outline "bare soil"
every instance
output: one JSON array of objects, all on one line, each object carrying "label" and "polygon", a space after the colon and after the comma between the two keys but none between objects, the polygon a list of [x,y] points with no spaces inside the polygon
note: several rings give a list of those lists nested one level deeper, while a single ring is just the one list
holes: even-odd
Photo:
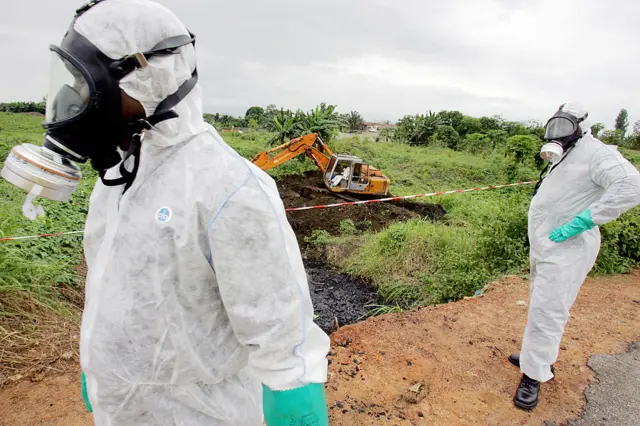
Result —
[{"label": "bare soil", "polygon": [[[325,230],[333,234],[339,233],[341,221],[349,219],[361,230],[369,229],[378,231],[397,221],[402,221],[420,217],[435,220],[443,217],[447,213],[441,205],[406,200],[383,203],[379,203],[304,211],[290,212],[288,216],[289,221],[299,238],[310,235],[314,230]],[[285,206],[291,208],[339,203],[347,201],[326,190],[320,174],[316,172],[307,173],[304,177],[294,176],[283,179],[278,182],[281,197]]]},{"label": "bare soil", "polygon": [[[521,373],[505,359],[510,353],[518,351],[527,313],[528,281],[511,277],[488,286],[483,296],[405,313],[385,315],[343,328],[332,335],[330,377],[326,387],[332,425],[472,425],[522,425],[563,424],[580,416],[585,402],[584,391],[594,374],[586,362],[592,354],[624,353],[629,343],[640,338],[640,270],[630,275],[590,279],[586,282],[574,307],[562,344],[554,381],[542,385],[540,405],[530,413],[516,409],[511,402]],[[65,374],[36,382],[21,382],[0,389],[0,426],[54,425],[67,426],[92,425],[91,416],[85,412],[80,393],[77,367]]]}]

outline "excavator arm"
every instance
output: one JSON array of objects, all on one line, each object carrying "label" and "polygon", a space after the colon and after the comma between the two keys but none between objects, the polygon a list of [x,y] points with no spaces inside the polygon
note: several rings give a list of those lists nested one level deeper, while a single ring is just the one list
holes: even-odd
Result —
[{"label": "excavator arm", "polygon": [[[303,154],[308,156],[322,172],[325,185],[333,193],[349,192],[359,194],[386,196],[390,181],[381,171],[363,162],[360,158],[346,154],[342,155],[334,155],[330,149],[316,133],[303,136],[271,149],[258,154],[252,159],[252,163],[265,171],[276,167]],[[351,176],[345,176],[342,185],[333,184],[331,180],[339,164],[342,172]],[[351,168],[350,172],[345,171]]]},{"label": "excavator arm", "polygon": [[306,154],[318,167],[324,173],[333,154],[328,146],[321,140],[317,134],[313,133],[292,140],[284,144],[258,154],[252,159],[252,163],[266,171],[276,167],[302,154]]}]

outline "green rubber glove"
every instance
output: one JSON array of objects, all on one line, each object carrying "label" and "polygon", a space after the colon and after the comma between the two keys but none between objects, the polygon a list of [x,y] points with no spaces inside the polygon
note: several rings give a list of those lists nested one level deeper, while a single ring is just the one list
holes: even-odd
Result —
[{"label": "green rubber glove", "polygon": [[328,426],[328,414],[324,384],[313,383],[296,389],[285,391],[273,391],[263,385],[263,410],[267,426]]},{"label": "green rubber glove", "polygon": [[579,235],[582,233],[595,227],[596,225],[593,221],[591,215],[590,210],[585,210],[579,214],[570,222],[562,226],[551,232],[548,238],[557,243],[562,242]]},{"label": "green rubber glove", "polygon": [[86,383],[86,379],[83,371],[81,374],[81,382],[82,396],[86,406],[89,412],[92,413],[93,411],[91,404],[89,400],[88,395]]}]

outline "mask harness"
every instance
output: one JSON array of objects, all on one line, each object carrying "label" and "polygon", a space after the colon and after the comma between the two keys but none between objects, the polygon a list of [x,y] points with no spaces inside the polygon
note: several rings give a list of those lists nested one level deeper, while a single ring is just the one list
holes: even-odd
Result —
[{"label": "mask harness", "polygon": [[[43,146],[75,161],[84,162],[89,158],[93,166],[97,171],[104,185],[109,186],[125,185],[124,192],[131,186],[139,169],[141,144],[146,132],[160,122],[179,117],[173,108],[191,92],[198,80],[197,67],[192,73],[191,77],[180,86],[177,91],[165,98],[157,107],[152,115],[126,122],[122,117],[119,81],[133,71],[149,66],[148,60],[156,56],[178,54],[178,49],[189,44],[195,45],[195,38],[193,34],[170,37],[157,44],[150,50],[131,54],[113,61],[101,52],[88,40],[74,30],[75,21],[93,7],[106,0],[95,0],[78,9],[61,46],[51,46],[51,50],[58,54],[69,68],[76,67],[76,74],[82,74],[89,87],[90,97],[87,108],[72,119],[45,123],[44,127],[49,131]],[[121,177],[113,179],[106,179],[106,171],[118,164]],[[81,142],[86,139],[88,134],[94,134],[96,141],[91,145]],[[95,135],[96,126],[104,128],[103,136]],[[130,171],[125,165],[133,156],[133,165]],[[117,151],[116,147],[126,150],[123,159]],[[60,109],[64,112],[65,104]],[[57,106],[54,100],[53,109]]]}]

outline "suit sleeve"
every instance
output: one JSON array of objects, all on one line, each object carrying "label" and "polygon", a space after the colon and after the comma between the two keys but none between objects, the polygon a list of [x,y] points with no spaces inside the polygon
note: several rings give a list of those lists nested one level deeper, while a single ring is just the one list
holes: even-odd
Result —
[{"label": "suit sleeve", "polygon": [[591,161],[590,168],[592,180],[605,190],[603,196],[590,208],[592,219],[599,226],[615,220],[626,211],[640,204],[640,174],[636,168],[617,151],[609,147],[605,147],[597,152]]},{"label": "suit sleeve", "polygon": [[267,176],[254,175],[231,196],[210,223],[208,233],[211,252],[211,262],[215,272],[224,306],[235,334],[241,343],[251,349],[249,359],[251,370],[263,384],[274,390],[288,390],[311,383],[324,383],[327,377],[327,355],[330,345],[328,336],[313,322],[313,310],[306,274],[295,235],[289,224],[275,185]]}]

